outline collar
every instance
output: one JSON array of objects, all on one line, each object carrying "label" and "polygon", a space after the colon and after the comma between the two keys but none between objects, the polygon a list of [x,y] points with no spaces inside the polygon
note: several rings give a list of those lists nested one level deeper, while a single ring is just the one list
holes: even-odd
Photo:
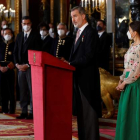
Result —
[{"label": "collar", "polygon": [[42,40],[45,40],[46,37],[50,35],[48,34],[45,36],[41,36]]},{"label": "collar", "polygon": [[27,33],[27,38],[28,38],[30,34],[32,29],[27,32],[24,32],[24,37]]},{"label": "collar", "polygon": [[86,23],[80,28],[79,27],[80,32],[80,36],[81,34],[86,27],[87,25],[88,27],[88,22]]},{"label": "collar", "polygon": [[4,40],[2,41],[6,44],[9,44],[13,42],[13,39],[12,39],[9,41]]},{"label": "collar", "polygon": [[101,31],[103,32],[98,33],[99,37],[100,38],[105,31]]}]

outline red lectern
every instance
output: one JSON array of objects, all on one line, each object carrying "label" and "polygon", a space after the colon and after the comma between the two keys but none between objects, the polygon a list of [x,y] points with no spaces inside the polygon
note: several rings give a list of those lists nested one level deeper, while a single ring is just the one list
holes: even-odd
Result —
[{"label": "red lectern", "polygon": [[28,54],[29,58],[29,62],[31,66],[32,91],[33,99],[33,106],[34,122],[34,126],[35,140],[72,140],[72,92],[73,72],[75,68],[67,64],[55,57],[45,52],[37,51],[33,51],[29,50]]}]

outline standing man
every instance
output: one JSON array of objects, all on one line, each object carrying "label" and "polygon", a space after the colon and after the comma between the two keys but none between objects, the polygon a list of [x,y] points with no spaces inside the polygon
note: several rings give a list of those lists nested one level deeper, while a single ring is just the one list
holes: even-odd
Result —
[{"label": "standing man", "polygon": [[49,25],[45,24],[47,23],[42,22],[42,24],[41,22],[39,26],[40,30],[40,33],[42,42],[42,46],[41,51],[44,51],[50,53],[52,45],[53,40],[54,39],[50,37],[49,32]]},{"label": "standing man", "polygon": [[[14,53],[14,58],[15,64],[18,70],[18,80],[20,95],[20,103],[22,110],[22,112],[19,117],[16,118],[18,119],[25,119],[25,118],[29,119],[33,119],[33,114],[32,97],[31,80],[31,69],[28,60],[28,50],[38,50],[40,47],[41,42],[40,35],[33,31],[31,27],[32,25],[30,17],[26,16],[22,18],[22,24],[21,22],[24,31],[18,34],[16,39]],[[30,112],[28,116],[28,104],[29,98],[28,94],[30,94]]]},{"label": "standing man", "polygon": [[100,67],[108,71],[109,69],[109,61],[110,51],[111,41],[111,37],[110,37],[108,33],[107,35],[106,29],[106,25],[105,21],[101,20],[98,20],[96,29],[97,29],[100,40],[99,55],[98,59],[99,67]]},{"label": "standing man", "polygon": [[[14,89],[15,75],[14,68],[15,68],[13,60],[13,52],[15,43],[14,40],[14,35],[13,31],[9,28],[5,28],[3,34],[4,38],[3,41],[0,42],[0,77],[0,86],[2,98],[2,111],[3,113],[7,113],[14,114],[15,112],[15,100]],[[8,104],[10,100],[10,105],[9,105]],[[8,109],[8,105],[9,107]]]},{"label": "standing man", "polygon": [[76,68],[76,70],[74,73],[74,95],[76,99],[77,111],[78,132],[79,140],[99,140],[99,130],[98,117],[101,117],[101,105],[100,88],[100,84],[99,73],[98,68],[96,63],[97,61],[96,57],[97,51],[96,51],[99,44],[99,40],[97,32],[92,27],[88,25],[88,23],[86,19],[86,14],[84,8],[77,6],[72,9],[71,12],[72,21],[75,27],[78,28],[75,41],[72,50],[70,58],[68,63]]},{"label": "standing man", "polygon": [[53,55],[56,57],[62,59],[60,60],[64,60],[64,59],[68,61],[70,56],[71,48],[72,48],[73,40],[72,38],[66,35],[67,29],[66,24],[62,23],[59,23],[57,27],[57,29],[58,37],[55,38],[53,42],[51,53]]}]

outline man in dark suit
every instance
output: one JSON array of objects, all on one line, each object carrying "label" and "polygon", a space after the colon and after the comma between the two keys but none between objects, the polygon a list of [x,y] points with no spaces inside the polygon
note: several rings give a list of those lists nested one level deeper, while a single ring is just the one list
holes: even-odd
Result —
[{"label": "man in dark suit", "polygon": [[[31,27],[32,24],[31,21],[30,17],[26,16],[22,18],[22,26],[24,31],[18,34],[16,39],[14,53],[14,61],[16,66],[18,70],[18,80],[20,95],[20,103],[22,110],[22,112],[19,117],[16,118],[19,119],[23,119],[25,118],[29,119],[33,119],[33,114],[32,97],[31,80],[31,69],[28,60],[28,50],[39,50],[41,42],[40,35],[33,31]],[[28,104],[29,98],[28,94],[30,94],[30,111],[28,116]]]},{"label": "man in dark suit", "polygon": [[100,67],[108,71],[109,69],[109,62],[110,50],[111,42],[111,38],[108,33],[104,30],[106,30],[106,25],[105,21],[101,20],[98,20],[96,29],[97,29],[100,40],[99,54],[98,59],[99,67]]},{"label": "man in dark suit", "polygon": [[70,56],[72,46],[73,42],[73,39],[71,37],[67,36],[66,35],[67,28],[65,24],[63,23],[59,23],[57,27],[57,31],[59,36],[54,39],[53,42],[51,53],[53,55],[56,57],[61,59],[62,60],[64,59],[68,61],[68,60]]},{"label": "man in dark suit", "polygon": [[99,40],[97,32],[92,27],[88,25],[88,23],[86,19],[86,14],[84,8],[77,6],[72,9],[71,12],[72,21],[75,27],[78,28],[75,41],[72,49],[71,54],[69,61],[69,62],[65,61],[76,68],[76,70],[74,73],[74,95],[76,99],[77,111],[78,132],[79,140],[99,140],[99,134],[98,117],[101,117],[101,105],[100,88],[100,84],[99,73],[98,68],[96,62],[97,62],[97,58],[96,56],[97,52],[97,48],[99,44]]},{"label": "man in dark suit", "polygon": [[[15,113],[15,102],[14,87],[15,77],[14,66],[15,68],[13,61],[13,52],[15,43],[14,40],[14,35],[13,31],[9,28],[5,28],[4,30],[3,28],[3,34],[4,38],[3,41],[0,42],[0,86],[2,98],[2,112],[4,113],[8,113],[12,114]],[[8,110],[8,104],[10,100],[10,105]]]},{"label": "man in dark suit", "polygon": [[41,51],[44,51],[50,53],[51,48],[52,46],[53,38],[50,37],[49,32],[49,25],[45,24],[47,23],[42,22],[42,24],[41,22],[39,26],[40,30],[40,33],[42,42],[42,46]]}]

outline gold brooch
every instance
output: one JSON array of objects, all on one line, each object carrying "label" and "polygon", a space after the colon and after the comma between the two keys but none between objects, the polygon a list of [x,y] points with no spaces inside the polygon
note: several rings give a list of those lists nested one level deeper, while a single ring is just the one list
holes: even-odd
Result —
[{"label": "gold brooch", "polygon": [[12,55],[12,52],[10,51],[9,50],[8,55]]}]

